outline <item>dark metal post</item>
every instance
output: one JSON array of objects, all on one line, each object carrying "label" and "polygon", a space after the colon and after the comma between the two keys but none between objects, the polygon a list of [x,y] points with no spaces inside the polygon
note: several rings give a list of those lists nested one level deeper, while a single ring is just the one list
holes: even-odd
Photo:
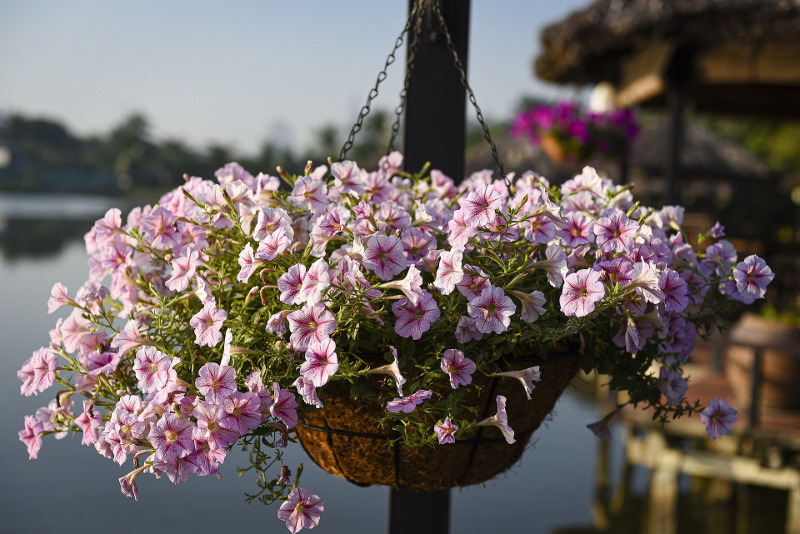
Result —
[{"label": "dark metal post", "polygon": [[750,410],[748,421],[749,428],[753,429],[758,426],[759,414],[759,398],[763,372],[762,361],[762,351],[760,347],[755,347],[753,354],[753,365],[751,371],[751,387]]},{"label": "dark metal post", "polygon": [[450,490],[443,490],[420,492],[391,488],[390,493],[389,528],[389,534],[447,534],[449,530]]},{"label": "dark metal post", "polygon": [[[409,84],[405,114],[404,145],[405,170],[413,172],[418,171],[427,161],[459,183],[464,173],[465,122],[466,92],[443,34],[432,11],[429,6],[424,16],[419,43]],[[467,64],[470,5],[469,0],[431,0],[438,1],[458,55],[465,69]],[[409,10],[414,4],[415,0],[409,0]]]},{"label": "dark metal post", "polygon": [[[405,116],[404,139],[404,168],[414,173],[428,162],[458,182],[462,180],[464,172],[465,122],[466,92],[443,33],[432,10],[428,7],[423,19],[421,33],[408,88]],[[389,534],[447,534],[449,530],[450,495],[449,490],[422,492],[405,491],[392,488],[390,492]],[[469,0],[431,0],[438,2],[460,60],[466,69],[467,61],[470,5]],[[409,12],[413,6],[417,0],[409,0]]]},{"label": "dark metal post", "polygon": [[667,149],[665,153],[665,170],[664,177],[667,181],[669,194],[668,203],[675,205],[682,204],[680,155],[684,138],[684,116],[686,89],[691,73],[691,53],[686,47],[677,50],[665,75],[665,100],[669,123],[667,143]]}]

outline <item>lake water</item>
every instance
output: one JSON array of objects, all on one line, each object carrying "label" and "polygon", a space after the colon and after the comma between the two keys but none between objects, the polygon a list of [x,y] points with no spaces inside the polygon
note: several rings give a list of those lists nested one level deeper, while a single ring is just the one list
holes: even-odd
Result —
[{"label": "lake water", "polygon": [[[148,474],[138,478],[139,502],[121,495],[117,479],[131,470],[130,461],[122,467],[81,444],[79,434],[59,441],[47,436],[38,459],[31,461],[17,435],[25,416],[48,402],[55,388],[35,397],[20,397],[16,371],[34,350],[45,344],[58,314],[47,316],[46,304],[53,282],[63,282],[72,294],[86,279],[87,268],[82,236],[106,208],[102,203],[60,197],[14,198],[0,195],[0,249],[0,395],[3,409],[0,413],[0,449],[4,453],[0,466],[0,531],[7,533],[43,533],[114,532],[118,534],[149,532],[196,533],[229,531],[271,533],[287,533],[285,525],[276,518],[277,505],[246,504],[244,492],[257,490],[253,477],[237,478],[236,466],[247,467],[247,456],[238,451],[227,458],[220,471],[223,478],[191,476],[188,482],[177,486]],[[559,400],[553,419],[535,434],[522,460],[512,470],[481,486],[451,490],[451,533],[519,532],[540,533],[591,531],[599,443],[585,427],[602,415],[591,397],[572,389]],[[302,484],[324,499],[325,511],[315,533],[386,533],[389,492],[385,487],[358,488],[315,467],[298,445],[288,447],[287,464],[305,463]],[[611,460],[619,460],[621,445],[619,435],[614,437]]]}]

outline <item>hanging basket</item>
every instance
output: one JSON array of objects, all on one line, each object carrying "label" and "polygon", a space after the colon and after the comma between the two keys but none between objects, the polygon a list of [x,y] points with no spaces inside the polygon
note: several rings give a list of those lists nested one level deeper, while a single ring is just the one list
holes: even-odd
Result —
[{"label": "hanging basket", "polygon": [[542,149],[551,161],[559,164],[565,162],[566,158],[566,153],[560,142],[552,135],[548,135],[540,139],[540,145]]},{"label": "hanging basket", "polygon": [[341,382],[328,384],[319,394],[326,408],[306,415],[296,428],[298,439],[311,459],[323,469],[360,486],[379,484],[405,490],[428,491],[482,483],[507,470],[520,458],[531,436],[553,409],[558,399],[577,373],[579,366],[578,352],[551,355],[547,360],[529,359],[515,359],[516,370],[539,364],[542,378],[528,400],[522,386],[516,379],[474,376],[474,383],[484,386],[481,395],[475,393],[465,401],[480,408],[483,418],[495,414],[495,399],[497,395],[506,396],[509,423],[515,432],[516,443],[508,444],[496,427],[482,427],[473,438],[435,447],[405,447],[400,443],[390,446],[389,440],[396,437],[389,428],[379,428],[376,421],[386,414],[378,403],[353,398],[348,384]]}]

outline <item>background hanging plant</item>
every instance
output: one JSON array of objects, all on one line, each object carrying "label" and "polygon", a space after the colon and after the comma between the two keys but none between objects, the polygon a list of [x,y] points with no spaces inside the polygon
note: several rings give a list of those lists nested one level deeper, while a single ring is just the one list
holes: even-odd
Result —
[{"label": "background hanging plant", "polygon": [[535,105],[531,109],[518,113],[510,130],[515,137],[526,137],[535,146],[554,144],[562,151],[564,156],[580,162],[598,158],[610,160],[619,160],[624,156],[628,143],[638,134],[638,124],[635,112],[629,109],[614,110],[609,112],[588,112],[573,102],[565,101],[554,105]]}]

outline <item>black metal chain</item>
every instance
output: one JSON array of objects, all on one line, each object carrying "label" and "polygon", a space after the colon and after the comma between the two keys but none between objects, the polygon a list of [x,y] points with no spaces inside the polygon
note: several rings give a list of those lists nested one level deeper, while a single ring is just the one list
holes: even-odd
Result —
[{"label": "black metal chain", "polygon": [[344,144],[339,154],[340,161],[345,159],[348,151],[353,147],[356,135],[362,128],[365,117],[369,114],[372,101],[378,96],[378,89],[381,83],[386,79],[388,67],[395,62],[395,54],[402,45],[404,41],[404,37],[410,30],[417,16],[418,7],[415,3],[403,30],[396,40],[394,47],[387,58],[384,67],[379,73],[374,87],[370,91],[366,103],[361,109],[357,119],[350,132],[347,140]]},{"label": "black metal chain", "polygon": [[461,82],[463,86],[468,92],[470,101],[475,109],[478,120],[483,130],[485,138],[490,145],[493,157],[502,177],[509,189],[511,185],[499,156],[497,148],[492,138],[488,127],[486,123],[473,91],[468,82],[465,70],[454,45],[437,0],[432,0],[430,3],[437,18],[446,39],[448,49],[453,56],[454,63],[461,77]]},{"label": "black metal chain", "polygon": [[391,134],[386,153],[387,155],[394,150],[394,144],[399,132],[401,118],[405,110],[407,102],[407,96],[411,77],[413,70],[420,37],[422,33],[423,11],[422,9],[423,1],[416,2],[413,9],[416,10],[416,16],[412,13],[415,23],[408,40],[409,51],[407,55],[406,70],[403,87],[399,95],[401,100],[399,105],[395,108],[395,119],[391,128]]}]

